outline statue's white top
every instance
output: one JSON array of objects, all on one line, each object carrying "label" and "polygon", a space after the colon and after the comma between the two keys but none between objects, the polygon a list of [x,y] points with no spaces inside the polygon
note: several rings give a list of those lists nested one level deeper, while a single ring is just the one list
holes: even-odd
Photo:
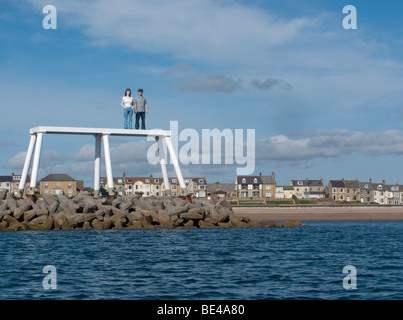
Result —
[{"label": "statue's white top", "polygon": [[30,134],[44,133],[45,134],[65,134],[88,135],[98,135],[125,136],[134,136],[145,137],[150,136],[154,137],[156,136],[167,137],[171,137],[171,131],[167,130],[154,129],[150,130],[127,129],[105,128],[97,128],[75,127],[66,127],[44,126],[38,126],[30,129]]}]

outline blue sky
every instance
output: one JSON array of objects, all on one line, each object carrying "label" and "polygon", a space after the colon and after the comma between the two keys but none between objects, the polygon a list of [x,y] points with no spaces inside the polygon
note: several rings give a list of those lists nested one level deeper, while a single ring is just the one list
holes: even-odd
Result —
[{"label": "blue sky", "polygon": [[[400,1],[366,1],[312,0],[258,1],[214,0],[100,1],[3,0],[0,5],[0,174],[20,173],[29,140],[29,128],[42,125],[123,128],[123,118],[120,102],[125,89],[130,87],[135,93],[141,86],[149,103],[148,128],[169,129],[170,121],[178,121],[179,129],[193,128],[199,132],[203,129],[256,129],[256,174],[275,172],[278,184],[289,184],[289,179],[355,179],[403,183],[403,173],[398,165],[403,157],[403,55],[401,12],[403,5]],[[50,173],[67,173],[92,185],[94,142],[92,137],[45,136],[40,166],[39,179]],[[140,139],[111,139],[113,169],[114,176],[121,176],[124,171],[130,176],[161,175],[159,166],[148,165],[145,155],[151,143]],[[184,176],[206,176],[209,182],[234,182],[237,165],[181,165]],[[345,5],[353,5],[357,8],[358,30],[345,30],[341,24],[345,16],[342,12]],[[50,3],[57,8],[57,30],[44,30],[42,8]]]}]

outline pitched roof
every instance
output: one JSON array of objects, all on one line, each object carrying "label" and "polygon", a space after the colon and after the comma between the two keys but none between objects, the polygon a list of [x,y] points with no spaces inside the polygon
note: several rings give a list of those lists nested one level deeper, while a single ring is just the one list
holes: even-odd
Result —
[{"label": "pitched roof", "polygon": [[210,192],[216,192],[219,190],[221,190],[227,192],[234,192],[235,190],[235,184],[233,183],[221,183],[217,182],[215,183],[207,184],[207,191]]},{"label": "pitched roof", "polygon": [[263,183],[262,178],[261,176],[237,176],[236,182],[238,183],[236,184],[261,184]]},{"label": "pitched roof", "polygon": [[12,176],[0,176],[0,182],[12,182]]},{"label": "pitched roof", "polygon": [[359,188],[360,186],[358,180],[344,180],[345,187],[348,188]]},{"label": "pitched roof", "polygon": [[321,180],[310,180],[307,179],[303,180],[291,180],[293,186],[305,186],[310,187],[319,186],[323,186],[323,181]]},{"label": "pitched roof", "polygon": [[359,182],[360,189],[365,190],[372,190],[373,188],[373,186],[371,182]]},{"label": "pitched roof", "polygon": [[344,181],[340,180],[330,180],[329,183],[329,185],[333,186],[331,187],[340,188],[345,188],[345,186]]},{"label": "pitched roof", "polygon": [[41,181],[76,181],[76,180],[67,174],[50,174],[45,177],[46,178],[41,179]]}]

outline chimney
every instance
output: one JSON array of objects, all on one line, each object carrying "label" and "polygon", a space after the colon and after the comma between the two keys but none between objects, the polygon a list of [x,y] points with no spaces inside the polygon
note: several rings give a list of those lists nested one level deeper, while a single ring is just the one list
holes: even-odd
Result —
[{"label": "chimney", "polygon": [[260,176],[262,176],[262,173],[260,171]]},{"label": "chimney", "polygon": [[385,184],[385,180],[383,180],[383,184]]},{"label": "chimney", "polygon": [[369,182],[372,183],[372,178],[369,178]]}]

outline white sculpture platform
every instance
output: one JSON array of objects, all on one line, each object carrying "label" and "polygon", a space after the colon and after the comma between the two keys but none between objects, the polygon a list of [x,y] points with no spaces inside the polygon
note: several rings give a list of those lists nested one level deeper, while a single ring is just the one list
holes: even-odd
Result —
[{"label": "white sculpture platform", "polygon": [[26,182],[30,165],[33,157],[29,194],[34,194],[36,190],[39,165],[40,160],[43,136],[47,134],[82,135],[93,135],[95,139],[94,179],[94,196],[98,197],[100,188],[101,139],[104,146],[104,154],[107,178],[108,192],[110,196],[114,196],[113,183],[113,178],[109,142],[109,136],[154,137],[157,141],[158,145],[159,157],[164,184],[165,193],[170,195],[170,188],[166,166],[167,162],[163,147],[163,141],[166,145],[179,183],[181,188],[182,195],[188,195],[187,190],[171,140],[171,131],[163,130],[146,130],[124,129],[102,128],[68,127],[40,126],[30,129],[30,140],[25,160],[18,192],[18,196],[22,196]]}]

